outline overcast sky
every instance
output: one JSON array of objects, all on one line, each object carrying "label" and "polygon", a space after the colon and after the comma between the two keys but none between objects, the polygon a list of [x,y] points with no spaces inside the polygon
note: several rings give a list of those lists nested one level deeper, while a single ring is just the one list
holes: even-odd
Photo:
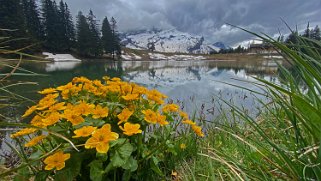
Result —
[{"label": "overcast sky", "polygon": [[279,30],[284,34],[289,32],[281,19],[282,18],[294,29],[296,24],[301,29],[305,28],[308,21],[312,26],[321,25],[321,0],[65,0],[68,4],[74,16],[75,16],[80,9],[85,15],[91,8],[98,19],[103,19],[104,15],[110,18],[114,16],[118,23],[118,27],[120,31],[140,29],[145,29],[154,27],[164,29],[175,28],[180,31],[203,36],[208,40],[212,42],[221,41],[230,46],[249,39],[252,37],[244,32],[234,28],[224,25],[227,23],[243,27],[252,31],[259,32],[263,32],[273,36],[277,34]]}]

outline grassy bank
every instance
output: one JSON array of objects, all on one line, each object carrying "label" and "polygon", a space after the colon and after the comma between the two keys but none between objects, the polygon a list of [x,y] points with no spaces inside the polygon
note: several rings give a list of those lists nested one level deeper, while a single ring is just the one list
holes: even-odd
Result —
[{"label": "grassy bank", "polygon": [[290,49],[285,45],[268,38],[264,38],[279,49],[292,65],[291,70],[286,69],[280,65],[280,79],[283,85],[277,84],[273,84],[264,80],[260,79],[257,86],[263,86],[267,88],[266,95],[271,101],[266,104],[262,103],[262,113],[256,118],[250,117],[239,109],[230,104],[232,117],[222,116],[221,124],[210,126],[207,131],[208,135],[200,145],[200,150],[196,157],[190,160],[184,162],[179,170],[182,180],[321,180],[321,152],[320,148],[321,128],[321,74],[320,53],[321,42],[299,37],[297,37],[299,44],[295,45]]}]

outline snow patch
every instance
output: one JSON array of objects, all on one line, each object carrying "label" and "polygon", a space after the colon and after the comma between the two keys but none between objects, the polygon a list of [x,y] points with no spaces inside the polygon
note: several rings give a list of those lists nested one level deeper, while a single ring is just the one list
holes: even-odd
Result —
[{"label": "snow patch", "polygon": [[76,59],[76,58],[69,54],[55,54],[47,52],[43,52],[42,54],[48,56],[44,59],[53,59],[53,60],[58,62],[63,61],[81,61],[80,59]]},{"label": "snow patch", "polygon": [[140,60],[143,58],[133,53],[130,54],[122,54],[121,57],[122,59],[127,60]]}]

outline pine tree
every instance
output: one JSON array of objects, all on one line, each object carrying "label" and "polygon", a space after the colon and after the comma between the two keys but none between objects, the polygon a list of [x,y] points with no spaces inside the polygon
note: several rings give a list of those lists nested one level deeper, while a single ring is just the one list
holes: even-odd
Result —
[{"label": "pine tree", "polygon": [[302,36],[307,38],[311,38],[311,32],[309,23],[308,23],[307,27],[303,35]]},{"label": "pine tree", "polygon": [[92,56],[96,57],[101,56],[103,52],[102,49],[101,41],[96,18],[93,13],[92,10],[90,10],[88,15],[87,18],[91,35],[90,43],[91,45],[90,47]]},{"label": "pine tree", "polygon": [[320,29],[318,25],[312,30],[311,37],[312,38],[316,40],[319,40],[320,42],[321,38]]},{"label": "pine tree", "polygon": [[112,53],[113,51],[113,36],[111,28],[107,17],[105,17],[102,24],[102,31],[101,29],[102,35],[102,44],[103,48],[105,51],[105,53]]},{"label": "pine tree", "polygon": [[74,45],[75,41],[75,30],[72,18],[72,16],[68,7],[67,3],[65,3],[65,19],[66,23],[65,27],[66,29],[66,33],[68,45],[69,50]]},{"label": "pine tree", "polygon": [[43,0],[42,3],[42,14],[45,33],[45,48],[51,51],[55,52],[60,51],[60,43],[61,37],[59,21],[58,10],[55,1],[47,0]]},{"label": "pine tree", "polygon": [[298,36],[299,36],[297,31],[293,32],[295,31],[291,32],[291,33],[286,40],[285,43],[290,44],[288,45],[293,44],[294,45],[298,43]]},{"label": "pine tree", "polygon": [[28,32],[34,41],[40,41],[44,39],[44,32],[42,24],[41,25],[40,15],[37,4],[36,4],[35,0],[22,0],[23,12],[25,20],[26,28]]},{"label": "pine tree", "polygon": [[121,51],[120,40],[118,36],[117,29],[117,23],[113,16],[112,18],[111,21],[112,39],[113,37],[112,44],[113,42],[112,50],[113,48],[112,55],[113,59],[115,58],[115,54],[119,56],[121,55]]},{"label": "pine tree", "polygon": [[77,52],[80,54],[78,55],[86,56],[90,56],[91,54],[90,45],[91,47],[91,32],[86,18],[80,10],[77,17],[77,23],[76,27],[77,31],[76,35],[77,37]]},{"label": "pine tree", "polygon": [[62,51],[66,51],[70,49],[69,46],[67,34],[67,30],[66,25],[67,27],[67,21],[65,16],[66,14],[65,3],[61,0],[59,3],[58,19],[57,26],[60,28],[58,29],[57,29],[59,33],[58,41],[60,42],[60,47],[58,48]]}]

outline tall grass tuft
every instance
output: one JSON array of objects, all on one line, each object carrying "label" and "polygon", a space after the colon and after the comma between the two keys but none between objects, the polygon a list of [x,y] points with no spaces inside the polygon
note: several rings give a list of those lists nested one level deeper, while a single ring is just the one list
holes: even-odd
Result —
[{"label": "tall grass tuft", "polygon": [[[254,34],[273,45],[283,56],[292,65],[290,69],[286,69],[281,65],[279,65],[281,83],[272,83],[262,79],[256,78],[257,82],[252,84],[266,87],[266,95],[271,101],[268,103],[262,103],[263,112],[256,118],[251,117],[238,108],[229,104],[236,116],[227,117],[223,120],[226,124],[209,128],[207,138],[202,145],[202,151],[193,162],[192,169],[182,165],[182,171],[185,180],[288,180],[321,180],[321,152],[320,148],[321,128],[321,42],[303,37],[296,37],[299,43],[295,45],[287,45],[277,41],[267,36],[262,36]],[[233,122],[237,120],[242,120],[238,123]]]}]

